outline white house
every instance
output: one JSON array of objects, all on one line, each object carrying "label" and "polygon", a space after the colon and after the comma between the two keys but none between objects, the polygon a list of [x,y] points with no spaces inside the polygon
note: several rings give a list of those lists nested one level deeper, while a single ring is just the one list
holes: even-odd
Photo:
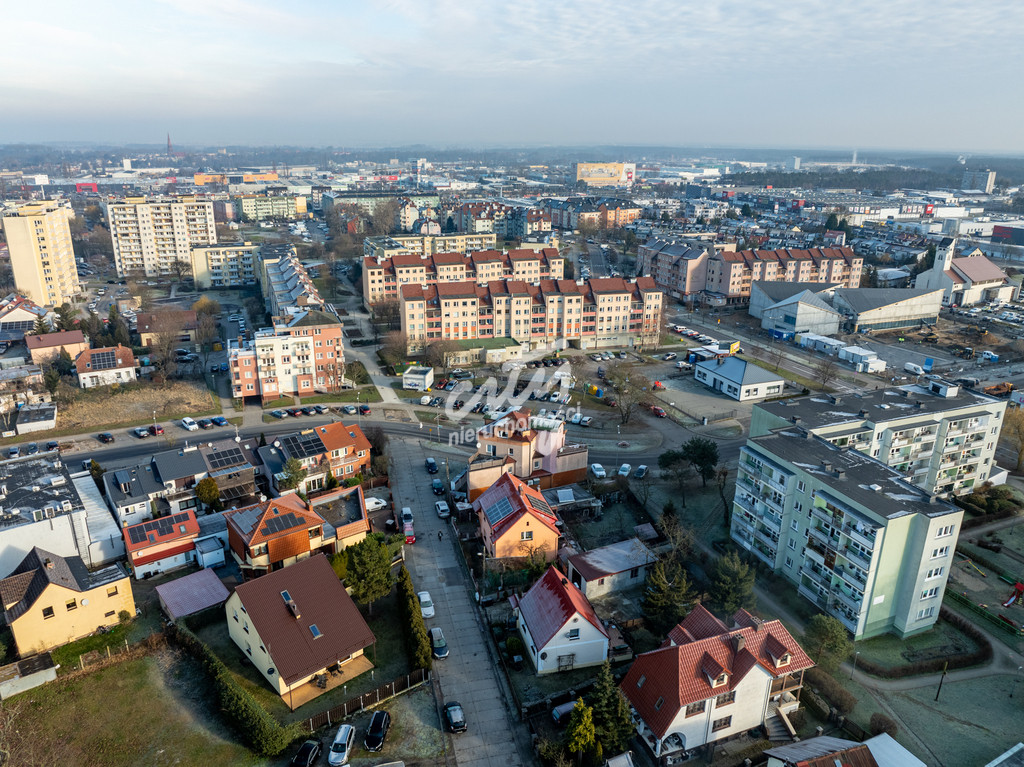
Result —
[{"label": "white house", "polygon": [[694,375],[695,379],[713,389],[739,401],[759,400],[783,394],[784,381],[780,376],[734,356],[722,359],[710,360],[696,364]]},{"label": "white house", "polygon": [[567,569],[569,579],[588,599],[595,598],[616,591],[627,589],[645,582],[648,571],[657,558],[645,544],[637,538],[633,538],[569,557]]},{"label": "white house", "polygon": [[798,708],[804,670],[815,665],[780,621],[761,621],[742,609],[732,617],[738,627],[731,629],[699,604],[669,634],[668,641],[661,648],[639,655],[619,686],[633,708],[639,736],[656,758],[693,749],[765,724],[770,728],[788,713]]},{"label": "white house", "polygon": [[553,567],[522,597],[511,596],[510,601],[516,612],[517,626],[526,646],[526,650],[539,675],[601,664],[608,658],[609,635],[587,598],[558,571]]},{"label": "white house", "polygon": [[132,350],[119,344],[119,346],[84,350],[77,356],[75,363],[80,388],[89,388],[134,382],[136,378],[135,359]]}]

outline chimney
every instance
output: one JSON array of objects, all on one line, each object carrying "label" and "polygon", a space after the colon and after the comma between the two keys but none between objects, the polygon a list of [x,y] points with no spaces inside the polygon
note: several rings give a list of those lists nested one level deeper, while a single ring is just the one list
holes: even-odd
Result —
[{"label": "chimney", "polygon": [[801,422],[801,417],[797,415],[795,415],[791,417],[791,421],[793,424],[797,424]]},{"label": "chimney", "polygon": [[832,472],[832,465],[830,462],[822,460],[821,463],[821,467],[824,471],[828,472]]},{"label": "chimney", "polygon": [[734,652],[738,654],[741,651],[745,648],[745,637],[741,634],[734,634],[732,637],[732,641]]},{"label": "chimney", "polygon": [[301,614],[297,605],[294,600],[289,600],[286,604],[296,620],[301,619]]},{"label": "chimney", "polygon": [[835,473],[835,477],[839,479],[844,479],[846,478],[846,474],[845,470],[841,469],[837,469]]},{"label": "chimney", "polygon": [[54,564],[52,560],[48,558],[46,558],[44,564],[47,569],[52,569],[54,568]]}]

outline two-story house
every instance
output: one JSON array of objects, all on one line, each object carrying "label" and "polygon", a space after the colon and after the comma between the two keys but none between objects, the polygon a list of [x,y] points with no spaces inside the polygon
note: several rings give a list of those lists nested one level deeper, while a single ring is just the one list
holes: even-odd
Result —
[{"label": "two-story house", "polygon": [[277,437],[272,444],[264,446],[257,451],[266,474],[274,489],[279,489],[287,462],[292,459],[298,460],[307,474],[295,490],[306,494],[323,489],[328,481],[328,473],[341,482],[360,475],[367,476],[370,468],[371,446],[359,426],[336,422]]},{"label": "two-story house", "polygon": [[129,526],[124,529],[126,553],[136,579],[142,579],[188,565],[196,559],[196,542],[201,533],[198,522],[191,509],[180,513],[166,516]]},{"label": "two-story house", "polygon": [[225,513],[228,529],[229,550],[246,578],[254,577],[283,568],[302,560],[323,549],[328,553],[334,553],[333,537],[325,541],[324,518],[310,510],[297,494],[284,496]]},{"label": "two-story house", "polygon": [[555,558],[558,549],[559,531],[556,516],[541,493],[510,473],[505,473],[485,492],[473,502],[473,508],[478,517],[485,550],[491,559],[531,558],[540,557],[549,562]]},{"label": "two-story house", "polygon": [[75,361],[75,365],[80,388],[87,388],[130,383],[136,380],[136,363],[132,350],[119,344],[118,346],[93,349],[88,349],[79,353]]}]

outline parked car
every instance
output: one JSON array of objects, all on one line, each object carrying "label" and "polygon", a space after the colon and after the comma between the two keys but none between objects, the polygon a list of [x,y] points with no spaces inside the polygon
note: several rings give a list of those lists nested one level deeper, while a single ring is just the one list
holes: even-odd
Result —
[{"label": "parked car", "polygon": [[652,406],[651,411],[655,416],[659,418],[663,418],[667,417],[667,413],[662,407],[658,406]]},{"label": "parked car", "polygon": [[578,412],[572,416],[569,422],[572,424],[580,424],[583,418],[582,413]]},{"label": "parked car", "polygon": [[647,475],[648,471],[648,465],[639,465],[634,473],[634,478],[638,479],[642,479]]},{"label": "parked car", "polygon": [[134,435],[138,438],[147,438],[151,435],[148,429],[144,427],[138,427],[133,430]]},{"label": "parked car", "polygon": [[102,443],[111,443],[115,441],[114,437],[110,432],[105,432],[97,435],[97,439]]},{"label": "parked car", "polygon": [[606,478],[606,474],[605,470],[602,465],[597,463],[593,463],[590,467],[591,472],[595,478]]},{"label": "parked car", "polygon": [[677,354],[673,352],[669,352],[663,356],[663,360],[667,361],[671,361],[676,359],[678,355]]},{"label": "parked car", "polygon": [[445,491],[444,484],[439,478],[434,478],[431,483],[432,491],[435,495],[443,495]]},{"label": "parked car", "polygon": [[632,470],[631,465],[627,463],[623,463],[620,467],[617,473],[619,477],[624,477],[628,478]]},{"label": "parked car", "polygon": [[294,408],[287,408],[285,409],[288,415],[292,417],[299,417],[302,413],[301,409],[292,407]]},{"label": "parked car", "polygon": [[374,497],[369,497],[365,499],[365,506],[368,511],[372,512],[381,510],[387,507],[387,502],[382,499]]},{"label": "parked car", "polygon": [[30,456],[39,453],[39,448],[36,442],[31,442],[26,447],[26,455]]},{"label": "parked car", "polygon": [[45,448],[47,452],[57,450],[59,449],[59,442],[52,440],[47,442]]},{"label": "parked car", "polygon": [[457,733],[467,732],[467,725],[464,710],[459,702],[455,701],[450,701],[445,706],[443,710],[444,714],[445,725],[450,732]]},{"label": "parked car", "polygon": [[351,754],[354,746],[355,729],[352,725],[346,724],[342,724],[339,728],[328,752],[328,764],[332,767],[339,767],[348,763]]},{"label": "parked car", "polygon": [[380,710],[373,713],[364,738],[364,747],[367,751],[376,752],[380,751],[383,747],[388,732],[390,727],[391,719],[389,712]]},{"label": "parked car", "polygon": [[421,591],[417,593],[422,617],[426,619],[434,617],[435,613],[433,602],[428,591]]},{"label": "parked car", "polygon": [[438,517],[442,519],[447,519],[450,515],[450,509],[445,501],[439,501],[435,503],[435,507]]},{"label": "parked car", "polygon": [[301,408],[301,413],[306,416],[312,416],[316,414],[315,409],[311,406],[305,406]]},{"label": "parked car", "polygon": [[408,524],[412,524],[414,520],[413,515],[411,508],[407,507],[403,507],[401,510],[401,521],[403,525]]},{"label": "parked car", "polygon": [[195,431],[199,429],[199,427],[195,420],[187,416],[181,419],[181,426],[185,429],[189,431]]},{"label": "parked car", "polygon": [[353,405],[346,405],[341,408],[343,413],[348,415],[352,415],[357,413],[357,408]]},{"label": "parked car", "polygon": [[440,627],[434,627],[429,630],[430,643],[433,658],[438,659],[444,659],[448,657],[449,653],[449,648]]},{"label": "parked car", "polygon": [[211,420],[215,426],[220,427],[228,426],[229,424],[228,420],[222,416],[214,416]]},{"label": "parked car", "polygon": [[317,414],[324,414],[328,412],[328,408],[325,406],[320,404],[316,404],[313,408]]},{"label": "parked car", "polygon": [[319,741],[310,739],[304,742],[300,747],[298,752],[294,755],[289,764],[293,766],[309,767],[317,762],[320,756],[322,748]]},{"label": "parked car", "polygon": [[202,418],[197,422],[199,427],[204,430],[211,429],[214,427],[213,423],[210,419],[206,418]]},{"label": "parked car", "polygon": [[274,417],[279,419],[283,419],[289,416],[286,411],[279,409],[274,409],[270,414]]},{"label": "parked car", "polygon": [[569,720],[571,714],[578,701],[572,700],[554,707],[551,712],[552,718],[555,724],[561,726],[565,725]]},{"label": "parked car", "polygon": [[584,427],[588,427],[593,423],[593,418],[588,416],[584,416],[580,421],[580,425]]},{"label": "parked car", "polygon": [[8,451],[8,458],[16,458],[20,456],[20,448],[17,446],[11,446]]},{"label": "parked car", "polygon": [[473,374],[471,372],[459,369],[454,369],[452,373],[451,377],[458,381],[464,380],[468,380],[473,378]]},{"label": "parked car", "polygon": [[365,404],[359,406],[358,410],[361,415],[367,415],[371,414],[371,410],[369,406]]},{"label": "parked car", "polygon": [[416,538],[413,524],[409,523],[404,525],[403,526],[403,534],[405,539],[405,543],[411,545],[416,542]]},{"label": "parked car", "polygon": [[435,459],[431,457],[427,457],[425,460],[425,465],[426,471],[430,474],[434,474],[438,473],[438,467]]}]

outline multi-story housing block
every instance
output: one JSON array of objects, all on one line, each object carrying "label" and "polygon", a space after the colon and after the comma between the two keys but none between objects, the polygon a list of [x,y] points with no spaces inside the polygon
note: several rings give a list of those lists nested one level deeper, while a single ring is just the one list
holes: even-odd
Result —
[{"label": "multi-story housing block", "polygon": [[40,305],[58,306],[71,300],[80,290],[69,225],[70,210],[53,201],[25,204],[2,216],[3,226],[8,246],[14,279],[18,291]]},{"label": "multi-story housing block", "polygon": [[424,286],[415,284],[403,285],[400,294],[400,313],[410,352],[420,351],[434,340],[445,339],[464,341],[479,339],[509,338],[531,349],[578,347],[585,348],[631,345],[640,347],[656,343],[659,337],[663,295],[650,278],[642,277],[629,282],[621,278],[606,278],[581,281],[543,279],[533,283],[508,279],[492,281],[482,285],[468,281]]},{"label": "multi-story housing block", "polygon": [[197,290],[227,287],[255,285],[260,276],[257,253],[259,246],[247,242],[240,244],[226,244],[195,247],[191,249],[192,272]]},{"label": "multi-story housing block", "polygon": [[709,303],[715,306],[739,306],[749,303],[751,281],[806,282],[835,283],[848,288],[859,288],[864,259],[848,247],[836,248],[814,248],[806,250],[777,250],[716,251],[708,256],[705,294]]},{"label": "multi-story housing block", "polygon": [[930,494],[944,496],[969,494],[998,470],[995,454],[1007,401],[940,380],[844,397],[811,396],[758,405],[753,410],[750,435],[757,438],[775,429],[796,424],[839,447],[857,450],[895,469],[908,480]]},{"label": "multi-story housing block", "polygon": [[326,305],[299,258],[293,245],[263,245],[258,251],[261,286],[268,311],[273,317],[288,313],[289,307],[310,308],[315,307],[322,308]]},{"label": "multi-story housing block", "polygon": [[603,230],[620,228],[639,219],[642,213],[642,207],[630,201],[612,198],[578,197],[564,200],[558,199],[546,199],[541,204],[541,210],[550,217],[552,227],[564,229],[576,229],[581,225],[590,225]]},{"label": "multi-story housing block", "polygon": [[506,278],[534,282],[543,279],[562,280],[564,276],[564,259],[555,248],[544,248],[539,251],[519,249],[503,253],[495,250],[482,251],[464,255],[457,253],[441,253],[429,256],[406,255],[389,258],[364,258],[362,272],[364,304],[368,308],[382,301],[397,300],[402,285],[431,285],[447,282],[473,281],[481,284]]},{"label": "multi-story housing block", "polygon": [[311,395],[314,391],[331,392],[341,388],[344,372],[344,353],[342,343],[342,326],[337,317],[315,308],[299,309],[276,319],[273,327],[258,330],[251,340],[228,340],[228,354],[233,396],[239,398],[259,396],[265,402],[292,395]]},{"label": "multi-story housing block", "polygon": [[791,425],[748,440],[740,455],[731,521],[731,539],[794,584],[799,594],[842,622],[857,640],[889,632],[905,637],[929,629],[938,617],[963,514],[962,510],[909,483],[903,473],[857,451],[839,447],[798,426]]},{"label": "multi-story housing block", "polygon": [[704,291],[706,284],[708,256],[715,249],[712,245],[698,241],[684,241],[664,240],[655,238],[638,247],[637,267],[638,273],[650,276],[659,288],[674,297],[686,301],[691,301]]},{"label": "multi-story housing block", "polygon": [[429,256],[438,253],[464,253],[494,249],[497,241],[496,236],[493,232],[475,234],[417,235],[390,235],[365,238],[363,242],[363,252],[365,256],[377,259],[384,259],[402,255]]},{"label": "multi-story housing block", "polygon": [[305,217],[307,213],[307,202],[304,196],[245,195],[233,198],[236,213],[249,220],[257,221],[267,219],[292,219]]},{"label": "multi-story housing block", "polygon": [[137,276],[156,277],[177,275],[180,268],[175,266],[175,262],[183,262],[191,268],[191,249],[196,246],[216,244],[215,220],[212,201],[193,197],[180,197],[165,199],[151,199],[136,197],[106,203],[106,210],[112,238],[115,265],[119,276]]}]

